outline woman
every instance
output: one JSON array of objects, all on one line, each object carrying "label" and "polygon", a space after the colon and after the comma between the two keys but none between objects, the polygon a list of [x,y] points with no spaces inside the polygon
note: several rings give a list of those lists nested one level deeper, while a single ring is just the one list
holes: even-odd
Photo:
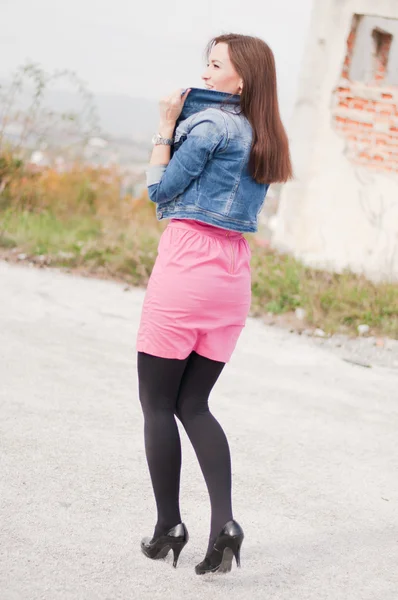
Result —
[{"label": "woman", "polygon": [[180,419],[194,448],[207,485],[211,504],[211,524],[208,548],[204,560],[195,567],[198,574],[230,571],[233,557],[240,567],[240,549],[244,535],[241,527],[233,518],[231,495],[231,463],[228,443],[222,428],[209,411],[208,402],[209,394],[233,351],[248,314],[251,297],[250,268],[250,250],[242,233],[257,231],[257,219],[270,183],[287,181],[292,175],[287,137],[279,115],[274,57],[269,47],[261,39],[230,33],[213,39],[207,49],[208,63],[203,78],[206,90],[180,90],[160,103],[160,125],[148,170],[148,190],[150,199],[156,203],[158,219],[172,219],[160,240],[158,255],[148,286],[137,341],[139,390],[145,425],[145,449],[157,506],[158,517],[153,536],[142,541],[141,548],[145,555],[154,559],[164,558],[172,549],[175,567],[180,553],[188,540],[188,532],[181,520],[179,501],[181,454],[180,440],[175,415]]}]

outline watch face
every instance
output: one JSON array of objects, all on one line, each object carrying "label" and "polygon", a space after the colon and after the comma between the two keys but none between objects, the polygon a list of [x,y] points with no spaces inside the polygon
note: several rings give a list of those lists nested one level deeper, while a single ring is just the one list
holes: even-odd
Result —
[{"label": "watch face", "polygon": [[158,135],[160,134],[155,134],[152,139],[152,143],[155,144],[157,144],[160,136]]}]

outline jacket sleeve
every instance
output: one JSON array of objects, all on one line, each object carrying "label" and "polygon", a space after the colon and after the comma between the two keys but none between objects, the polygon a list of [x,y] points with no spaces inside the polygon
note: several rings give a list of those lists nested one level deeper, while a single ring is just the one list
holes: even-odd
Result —
[{"label": "jacket sleeve", "polygon": [[215,152],[224,149],[227,143],[227,130],[224,117],[220,109],[208,109],[197,114],[190,124],[186,138],[172,157],[168,165],[151,165],[147,172],[147,182],[149,199],[158,204],[165,204],[175,199],[196,179],[201,175],[207,163],[211,159]]}]

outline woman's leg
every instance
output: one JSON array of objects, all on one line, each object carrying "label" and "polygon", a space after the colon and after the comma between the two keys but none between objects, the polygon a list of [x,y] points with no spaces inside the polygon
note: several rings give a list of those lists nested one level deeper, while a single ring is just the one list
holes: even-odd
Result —
[{"label": "woman's leg", "polygon": [[146,455],[156,501],[158,516],[154,537],[164,534],[181,521],[179,506],[179,498],[181,459],[181,449],[179,433],[174,414],[181,380],[188,359],[184,360],[165,359],[139,352],[138,359],[139,394],[145,422],[144,429]]},{"label": "woman's leg", "polygon": [[231,464],[229,446],[224,432],[219,423],[209,411],[208,400],[210,393],[220,374],[226,364],[205,358],[193,352],[190,356],[183,375],[177,401],[177,414],[185,429],[194,448],[207,485],[211,504],[211,527],[208,551],[212,548],[214,540],[228,521],[232,519],[231,482]]}]

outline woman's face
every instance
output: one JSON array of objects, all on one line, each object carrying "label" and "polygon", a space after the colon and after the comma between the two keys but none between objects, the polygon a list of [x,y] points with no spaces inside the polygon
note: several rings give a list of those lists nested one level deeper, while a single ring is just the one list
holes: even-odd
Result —
[{"label": "woman's face", "polygon": [[209,62],[202,76],[203,81],[204,80],[206,89],[233,94],[241,94],[243,83],[241,78],[237,73],[230,59],[229,55],[228,44],[224,43],[217,43],[212,49],[209,58]]}]

